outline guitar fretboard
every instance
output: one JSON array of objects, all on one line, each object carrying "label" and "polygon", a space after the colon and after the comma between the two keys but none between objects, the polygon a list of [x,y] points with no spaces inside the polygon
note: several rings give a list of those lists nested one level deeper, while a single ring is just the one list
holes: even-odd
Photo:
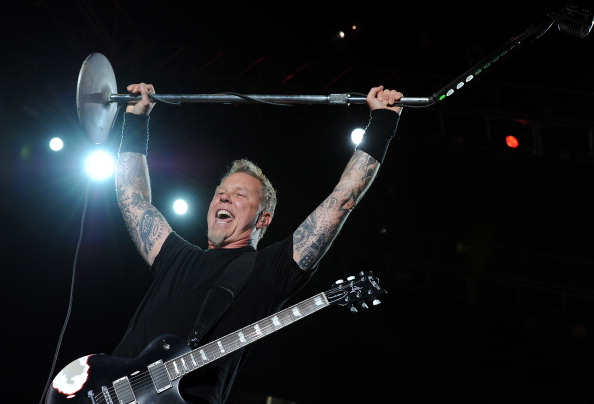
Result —
[{"label": "guitar fretboard", "polygon": [[243,328],[235,332],[195,349],[190,352],[165,363],[170,380],[179,378],[190,372],[226,355],[250,344],[299,320],[329,305],[325,292],[314,296]]}]

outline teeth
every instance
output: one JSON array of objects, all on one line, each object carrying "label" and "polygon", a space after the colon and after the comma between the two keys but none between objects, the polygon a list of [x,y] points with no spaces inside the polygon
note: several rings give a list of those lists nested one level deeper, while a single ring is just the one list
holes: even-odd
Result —
[{"label": "teeth", "polygon": [[217,218],[230,218],[234,219],[234,217],[229,211],[222,209],[223,210],[219,210],[216,215]]}]

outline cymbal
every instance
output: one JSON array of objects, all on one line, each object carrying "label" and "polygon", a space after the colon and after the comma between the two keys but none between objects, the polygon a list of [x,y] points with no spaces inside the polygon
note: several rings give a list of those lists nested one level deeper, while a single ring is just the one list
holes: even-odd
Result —
[{"label": "cymbal", "polygon": [[109,95],[117,92],[117,85],[115,75],[112,67],[108,59],[102,53],[92,53],[85,60],[82,65],[78,78],[76,100],[77,112],[80,123],[88,136],[94,143],[99,144],[103,143],[108,137],[115,120],[118,108],[117,104],[109,102]]}]

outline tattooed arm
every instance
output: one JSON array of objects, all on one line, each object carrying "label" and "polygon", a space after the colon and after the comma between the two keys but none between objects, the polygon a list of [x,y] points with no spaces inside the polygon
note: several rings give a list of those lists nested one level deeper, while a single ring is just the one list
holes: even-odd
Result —
[{"label": "tattooed arm", "polygon": [[[355,150],[332,193],[309,215],[293,234],[293,258],[302,270],[310,270],[320,261],[335,240],[351,211],[355,208],[367,191],[377,175],[383,156],[391,138],[395,131],[398,120],[390,116],[381,124],[394,121],[393,128],[385,127],[380,128],[380,132],[389,132],[387,141],[381,141],[363,149]],[[382,86],[371,88],[367,96],[367,103],[371,111],[378,109],[388,109],[399,115],[402,107],[392,105],[404,95],[394,90],[384,90]]]},{"label": "tattooed arm", "polygon": [[[151,203],[151,191],[146,154],[146,130],[143,138],[135,134],[123,140],[118,158],[115,177],[117,201],[126,225],[139,252],[146,262],[151,266],[165,239],[173,231],[163,216]],[[128,91],[134,94],[141,93],[142,99],[127,106],[125,120],[131,121],[125,124],[143,122],[146,126],[150,111],[154,105],[147,94],[154,92],[154,86],[142,83],[128,86]]]},{"label": "tattooed arm", "polygon": [[146,156],[140,153],[124,152],[119,154],[116,171],[116,189],[118,205],[122,213],[126,225],[131,235],[133,241],[141,255],[148,264],[152,264],[163,243],[172,230],[163,216],[151,203],[151,195]]}]

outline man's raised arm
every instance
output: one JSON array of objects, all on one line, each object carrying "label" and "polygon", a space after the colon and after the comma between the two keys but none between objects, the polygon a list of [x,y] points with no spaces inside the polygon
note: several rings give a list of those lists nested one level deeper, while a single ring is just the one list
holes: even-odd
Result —
[{"label": "man's raised arm", "polygon": [[386,153],[389,143],[395,134],[401,111],[401,107],[392,105],[403,97],[402,93],[392,90],[385,90],[380,86],[371,89],[367,96],[367,103],[370,109],[370,121],[366,129],[364,139],[358,146],[343,172],[338,183],[330,194],[305,220],[293,234],[293,258],[300,268],[310,271],[320,261],[335,240],[351,211],[355,208],[374,180]]},{"label": "man's raised arm", "polygon": [[154,105],[149,98],[149,94],[154,92],[153,85],[141,83],[128,85],[128,92],[135,94],[141,94],[142,99],[127,106],[122,131],[122,139],[118,156],[115,177],[117,201],[126,225],[139,252],[148,264],[152,264],[163,243],[172,230],[163,216],[151,203],[151,192],[147,161],[148,128],[149,114]]}]

